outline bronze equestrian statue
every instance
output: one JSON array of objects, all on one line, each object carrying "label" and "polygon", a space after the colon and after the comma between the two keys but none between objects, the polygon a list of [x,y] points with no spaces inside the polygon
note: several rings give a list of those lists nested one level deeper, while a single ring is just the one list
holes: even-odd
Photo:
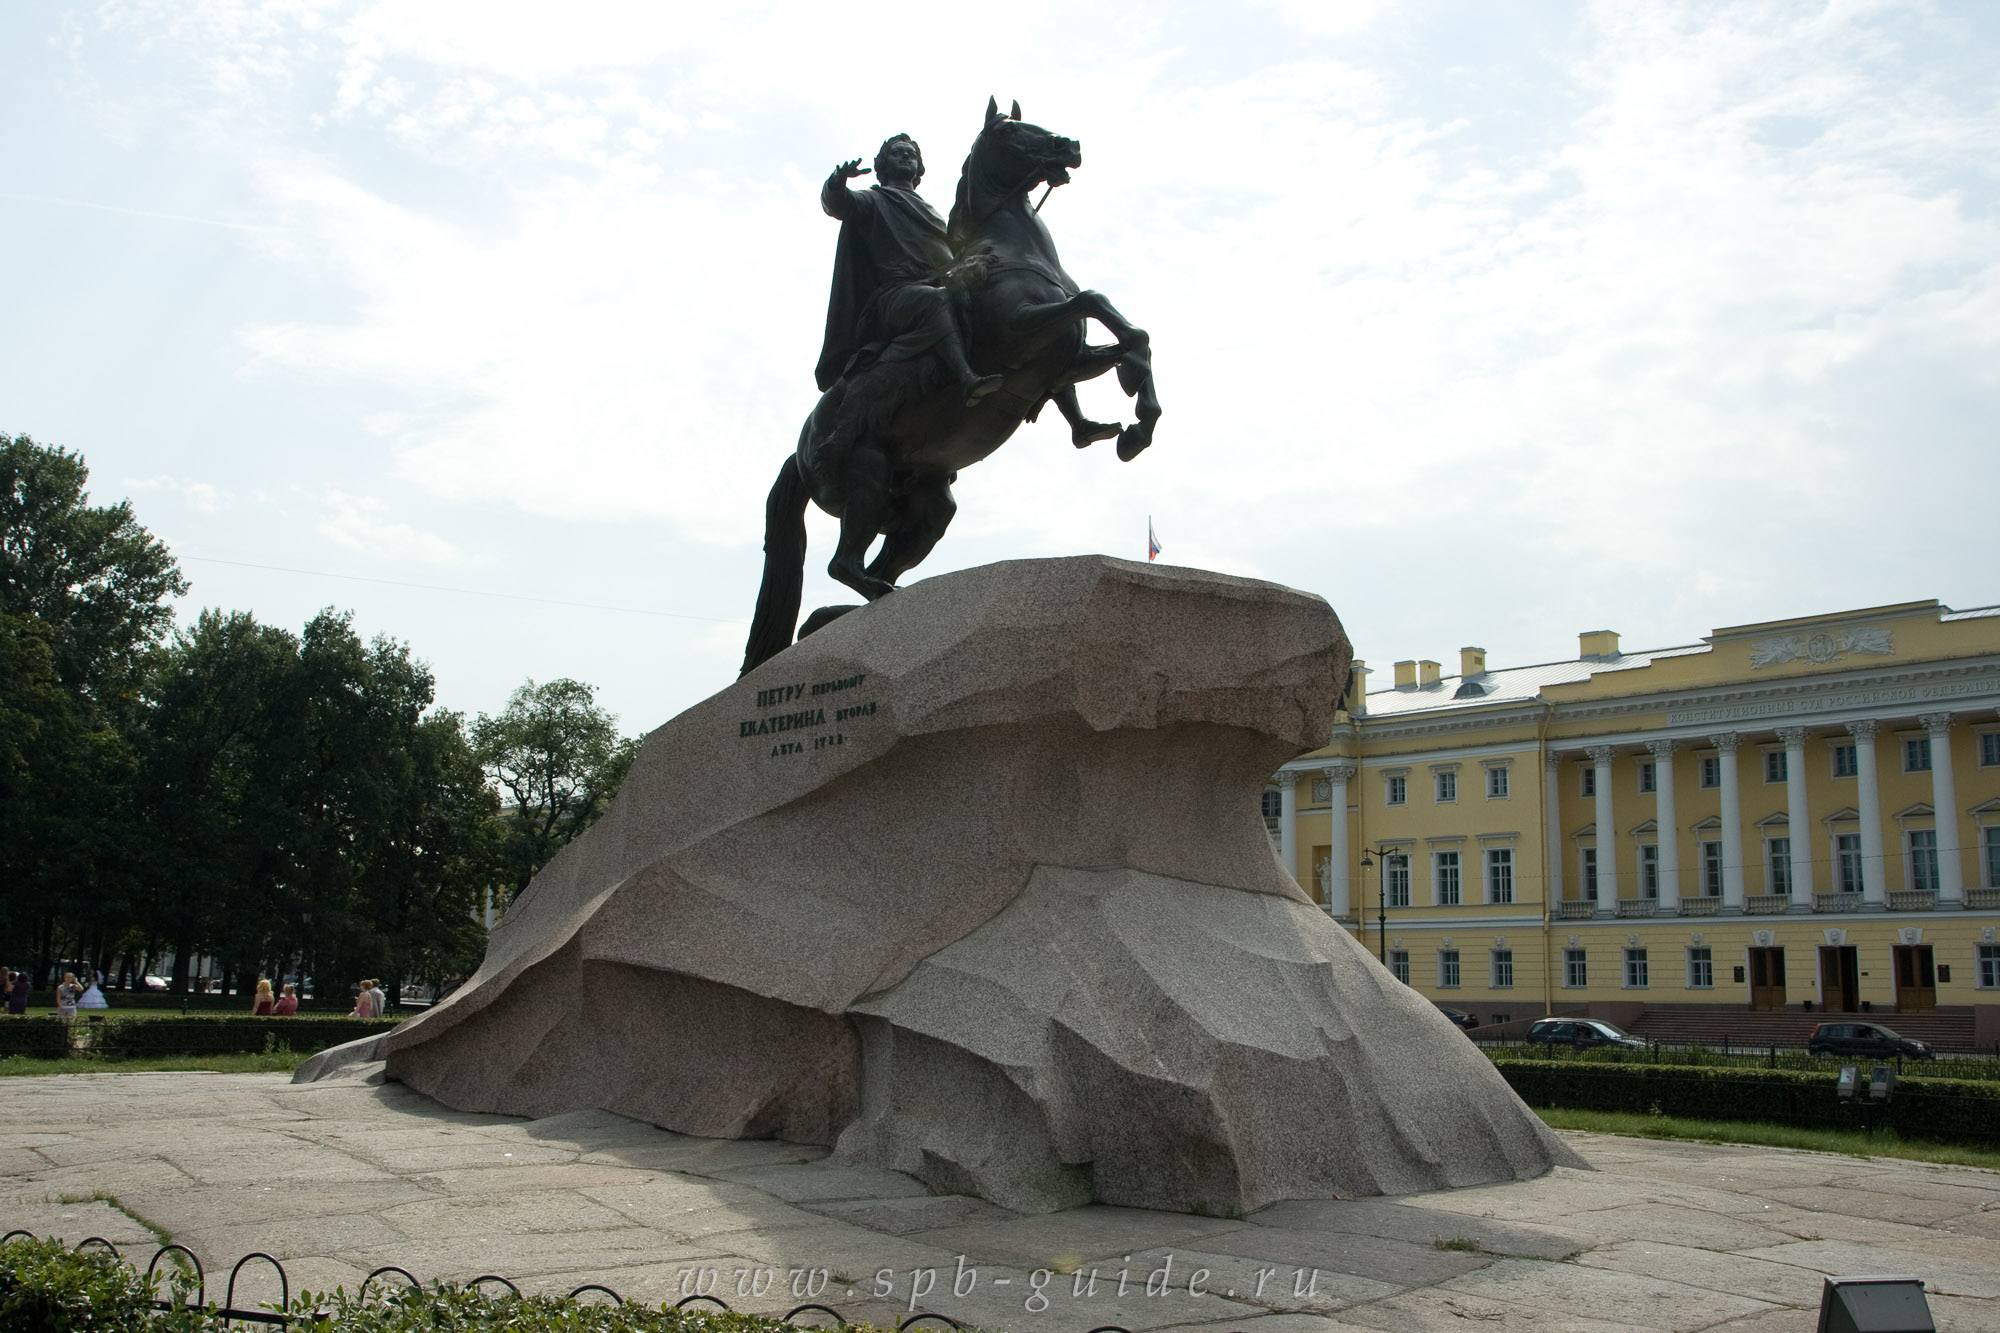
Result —
[{"label": "bronze equestrian statue", "polygon": [[[1082,160],[1078,143],[1021,120],[1018,102],[1007,116],[989,99],[984,125],[965,162],[949,221],[944,221],[914,192],[923,175],[922,153],[906,134],[886,140],[874,161],[875,187],[856,192],[845,182],[865,173],[855,160],[837,167],[822,190],[822,207],[841,222],[825,342],[816,375],[822,394],[767,497],[764,575],[742,669],[747,672],[792,643],[802,596],[808,501],[840,519],[840,535],[828,573],[871,601],[892,592],[898,578],[929,555],[956,512],[950,487],[960,469],[987,457],[1052,400],[1069,423],[1076,447],[1117,436],[1117,456],[1128,462],[1149,446],[1161,408],[1154,391],[1148,337],[1097,292],[1082,290],[1061,266],[1052,238],[1028,198],[1035,187],[1064,185]],[[1122,427],[1088,421],[1080,410],[1074,385],[1115,369],[1123,392],[1134,398],[1134,423]],[[1103,346],[1085,343],[1085,320],[1096,319],[1116,340]],[[853,607],[829,607],[808,618],[801,637]],[[883,542],[873,561],[863,563],[878,535]]]}]

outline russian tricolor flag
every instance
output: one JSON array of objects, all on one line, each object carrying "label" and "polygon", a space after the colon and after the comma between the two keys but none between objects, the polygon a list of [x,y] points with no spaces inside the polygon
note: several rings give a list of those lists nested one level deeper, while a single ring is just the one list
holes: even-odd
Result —
[{"label": "russian tricolor flag", "polygon": [[1154,532],[1151,520],[1149,515],[1148,524],[1148,561],[1156,560],[1161,552],[1161,547]]}]

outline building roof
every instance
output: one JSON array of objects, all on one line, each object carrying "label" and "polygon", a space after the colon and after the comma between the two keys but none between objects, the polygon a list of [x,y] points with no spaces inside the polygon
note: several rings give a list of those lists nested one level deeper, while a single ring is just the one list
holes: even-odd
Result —
[{"label": "building roof", "polygon": [[[1596,674],[1646,667],[1656,660],[1712,651],[1707,643],[1632,652],[1601,659],[1579,659],[1519,667],[1493,669],[1469,677],[1459,676],[1443,677],[1436,684],[1371,691],[1366,694],[1367,718],[1377,718],[1409,713],[1533,701],[1546,686],[1586,681]],[[1468,682],[1485,687],[1483,693],[1458,697],[1458,690]]]}]

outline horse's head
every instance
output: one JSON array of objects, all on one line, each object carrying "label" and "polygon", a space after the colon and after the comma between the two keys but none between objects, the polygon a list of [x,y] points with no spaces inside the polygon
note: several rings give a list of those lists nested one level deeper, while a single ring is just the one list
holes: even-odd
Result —
[{"label": "horse's head", "polygon": [[954,227],[973,224],[1015,196],[1024,196],[1039,184],[1061,185],[1069,181],[1069,171],[1082,165],[1079,143],[1022,120],[1018,101],[1007,115],[1001,112],[995,99],[989,98],[984,124],[965,163],[952,213]]}]

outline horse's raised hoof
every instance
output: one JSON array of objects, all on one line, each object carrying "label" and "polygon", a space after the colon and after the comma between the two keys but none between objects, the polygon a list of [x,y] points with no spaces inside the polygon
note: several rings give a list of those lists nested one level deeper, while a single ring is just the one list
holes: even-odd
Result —
[{"label": "horse's raised hoof", "polygon": [[1080,450],[1094,443],[1115,438],[1121,434],[1121,428],[1115,424],[1086,421],[1075,425],[1072,430],[1072,444]]},{"label": "horse's raised hoof", "polygon": [[1004,377],[997,374],[977,378],[967,383],[965,403],[967,407],[973,406],[1004,386]]},{"label": "horse's raised hoof", "polygon": [[1152,444],[1152,433],[1150,425],[1146,423],[1139,423],[1126,427],[1121,431],[1116,451],[1119,459],[1126,462],[1131,461]]}]

